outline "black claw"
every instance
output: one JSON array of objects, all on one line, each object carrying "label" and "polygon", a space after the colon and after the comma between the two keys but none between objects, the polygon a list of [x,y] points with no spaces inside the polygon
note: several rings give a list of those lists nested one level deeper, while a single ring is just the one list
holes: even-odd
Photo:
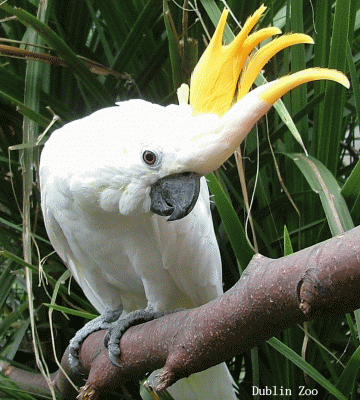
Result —
[{"label": "black claw", "polygon": [[104,346],[104,347],[108,349],[110,338],[110,328],[109,328],[104,336],[103,340]]},{"label": "black claw", "polygon": [[74,372],[77,374],[81,375],[80,368],[80,363],[78,353],[78,349],[73,348],[75,347],[70,346],[69,349],[69,353],[68,358],[69,364],[73,372]]},{"label": "black claw", "polygon": [[118,361],[118,358],[116,356],[109,352],[109,358],[112,364],[120,368],[121,366]]}]

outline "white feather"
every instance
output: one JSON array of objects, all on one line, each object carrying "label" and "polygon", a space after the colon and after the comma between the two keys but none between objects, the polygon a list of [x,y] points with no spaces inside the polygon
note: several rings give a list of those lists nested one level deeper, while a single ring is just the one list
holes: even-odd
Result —
[{"label": "white feather", "polygon": [[[201,190],[199,198],[192,212],[181,220],[169,222],[166,218],[151,214],[149,193],[152,184],[167,174],[186,170],[186,137],[190,138],[193,117],[187,106],[176,106],[162,107],[138,100],[121,103],[119,107],[113,107],[99,111],[86,118],[68,124],[54,133],[46,144],[42,153],[40,169],[42,205],[46,228],[53,246],[68,267],[90,301],[100,313],[106,308],[116,309],[122,305],[126,313],[151,305],[156,310],[171,310],[181,307],[196,307],[213,299],[222,293],[221,263],[209,206],[209,195],[205,179],[201,178]],[[183,380],[172,388],[171,393],[177,399],[235,399],[230,375],[224,365],[218,365],[202,375],[198,374],[187,383]],[[143,150],[149,148],[157,152],[161,162],[158,166],[151,168],[144,163],[141,157]],[[191,397],[190,392],[184,396],[184,385],[190,387],[195,382],[199,392]]]}]

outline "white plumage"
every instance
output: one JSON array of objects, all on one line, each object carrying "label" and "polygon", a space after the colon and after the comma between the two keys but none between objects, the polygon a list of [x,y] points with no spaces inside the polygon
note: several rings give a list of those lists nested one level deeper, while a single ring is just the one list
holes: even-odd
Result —
[{"label": "white plumage", "polygon": [[[312,39],[305,35],[286,35],[250,55],[259,42],[272,35],[280,33],[279,29],[264,29],[249,36],[250,32],[266,9],[263,5],[245,23],[242,30],[230,45],[221,45],[228,10],[224,10],[213,37],[192,74],[190,96],[191,107],[186,104],[163,107],[140,100],[131,100],[97,112],[86,118],[73,122],[54,132],[46,144],[41,157],[40,173],[43,214],[49,237],[55,249],[64,261],[90,301],[100,313],[117,310],[123,306],[123,316],[137,309],[172,310],[181,307],[196,307],[222,294],[221,264],[209,207],[209,195],[204,177],[201,178],[200,191],[197,201],[199,178],[216,169],[236,150],[253,126],[281,96],[298,85],[314,80],[329,79],[350,87],[347,78],[338,71],[313,68],[270,82],[247,93],[254,82],[257,75],[273,54],[288,46],[298,43],[313,43]],[[176,383],[169,391],[177,399],[235,399],[232,379],[224,363]],[[181,103],[186,103],[190,91],[183,87],[180,91]],[[189,188],[182,191],[184,180]],[[164,215],[170,215],[171,222]],[[215,113],[203,113],[210,110]]]},{"label": "white plumage", "polygon": [[[140,100],[131,100],[97,112],[88,117],[70,123],[53,133],[42,151],[40,169],[42,205],[47,232],[55,249],[68,267],[90,301],[101,314],[106,309],[115,310],[122,306],[125,314],[149,306],[156,310],[172,310],[182,307],[196,307],[213,299],[222,293],[221,263],[209,207],[209,195],[205,178],[201,178],[200,195],[192,211],[182,219],[173,221],[150,212],[150,192],[152,184],[167,175],[189,171],[196,160],[193,155],[197,152],[201,155],[205,148],[203,136],[218,130],[220,118],[214,114],[193,118],[190,106],[183,105],[163,107]],[[226,365],[222,364],[177,383],[169,390],[175,399],[235,399],[231,378]],[[157,156],[155,165],[147,165],[141,157],[146,149],[151,151]]]}]

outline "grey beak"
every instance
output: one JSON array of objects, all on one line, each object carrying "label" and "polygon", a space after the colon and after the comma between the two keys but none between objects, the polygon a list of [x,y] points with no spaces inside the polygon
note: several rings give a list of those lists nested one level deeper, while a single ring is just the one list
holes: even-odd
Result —
[{"label": "grey beak", "polygon": [[189,214],[195,205],[199,195],[200,189],[200,175],[192,172],[186,172],[188,173],[174,174],[162,178],[152,185],[150,193],[151,203],[150,210],[154,213],[163,216],[169,216],[168,221],[172,221],[180,219]]}]

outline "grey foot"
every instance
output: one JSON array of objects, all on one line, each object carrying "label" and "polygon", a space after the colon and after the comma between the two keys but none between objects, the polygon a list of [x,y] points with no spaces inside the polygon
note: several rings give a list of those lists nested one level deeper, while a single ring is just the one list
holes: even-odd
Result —
[{"label": "grey foot", "polygon": [[88,336],[94,332],[105,329],[109,329],[111,327],[111,323],[118,319],[122,312],[122,308],[116,311],[112,310],[106,310],[98,317],[86,323],[84,327],[79,330],[74,337],[70,340],[69,349],[69,356],[68,358],[70,366],[74,372],[79,372],[80,363],[79,360],[79,351],[83,342]]},{"label": "grey foot", "polygon": [[168,312],[160,311],[155,311],[149,307],[142,310],[138,310],[133,312],[129,314],[124,318],[119,320],[114,324],[110,327],[107,333],[104,338],[104,345],[108,348],[109,356],[110,360],[114,365],[119,366],[118,361],[117,361],[120,354],[120,350],[119,346],[121,337],[126,330],[131,327],[137,325],[141,324],[160,317],[168,313],[172,313],[173,311]]}]

